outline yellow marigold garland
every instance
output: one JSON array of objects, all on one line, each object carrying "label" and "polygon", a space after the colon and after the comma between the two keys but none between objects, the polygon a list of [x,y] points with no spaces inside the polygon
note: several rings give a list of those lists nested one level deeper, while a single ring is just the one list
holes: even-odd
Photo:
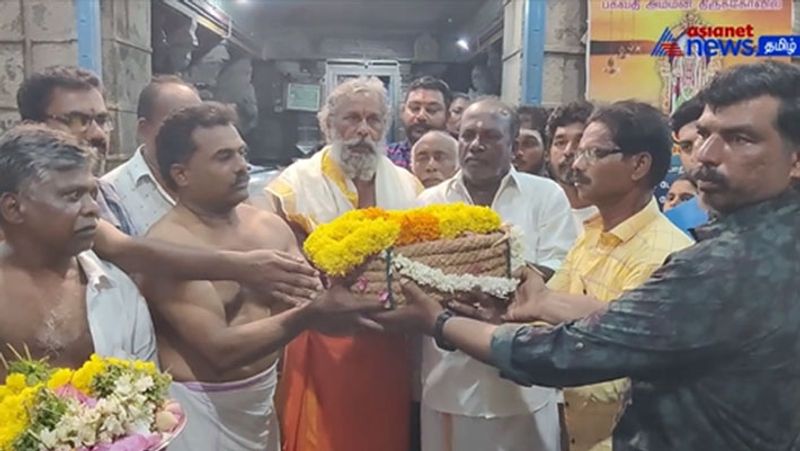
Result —
[{"label": "yellow marigold garland", "polygon": [[36,396],[41,388],[41,384],[31,387],[26,387],[13,394],[7,394],[0,402],[0,451],[14,451],[14,442],[26,428],[29,422],[29,412],[32,408]]},{"label": "yellow marigold garland", "polygon": [[500,217],[489,208],[456,203],[444,205],[433,205],[421,208],[403,211],[389,211],[377,208],[371,208],[351,211],[333,221],[318,228],[309,236],[304,245],[304,250],[314,264],[331,276],[344,276],[371,257],[392,246],[399,246],[440,239],[452,239],[468,233],[486,234],[499,230],[502,224]]},{"label": "yellow marigold garland", "polygon": [[362,263],[370,256],[392,245],[400,234],[400,224],[388,217],[383,217],[377,209],[351,211],[332,222],[321,226],[308,237],[304,245],[304,250],[319,267],[332,276],[344,276],[351,270]]},{"label": "yellow marigold garland", "polygon": [[399,221],[401,225],[401,230],[395,245],[400,246],[439,239],[441,237],[440,222],[436,216],[429,212],[412,210],[403,214],[399,214]]}]

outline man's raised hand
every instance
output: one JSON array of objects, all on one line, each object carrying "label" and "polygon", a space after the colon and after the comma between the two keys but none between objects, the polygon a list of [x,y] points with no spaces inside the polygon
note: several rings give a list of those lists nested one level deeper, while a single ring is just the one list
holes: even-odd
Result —
[{"label": "man's raised hand", "polygon": [[323,288],[318,272],[313,268],[302,258],[280,250],[256,250],[241,254],[241,276],[238,281],[258,288],[274,299],[293,306],[299,306],[309,302],[316,298]]}]

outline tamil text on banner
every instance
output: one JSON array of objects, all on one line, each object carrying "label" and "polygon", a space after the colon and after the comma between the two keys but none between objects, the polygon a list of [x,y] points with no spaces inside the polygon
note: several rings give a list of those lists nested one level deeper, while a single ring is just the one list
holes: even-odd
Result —
[{"label": "tamil text on banner", "polygon": [[791,55],[800,56],[800,37],[792,35],[793,5],[792,0],[589,0],[589,50],[587,54],[587,96],[594,101],[609,101],[634,98],[656,105],[668,113],[695,94],[717,71],[729,66],[769,58],[788,60]]}]

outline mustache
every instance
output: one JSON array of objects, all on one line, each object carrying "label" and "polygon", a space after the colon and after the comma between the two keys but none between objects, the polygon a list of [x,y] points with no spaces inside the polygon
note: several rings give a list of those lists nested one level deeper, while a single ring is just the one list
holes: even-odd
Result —
[{"label": "mustache", "polygon": [[88,145],[96,149],[98,152],[105,153],[107,149],[107,143],[105,140],[99,139],[94,139],[96,140],[92,140],[88,141]]},{"label": "mustache", "polygon": [[562,182],[568,184],[573,184],[576,180],[577,174],[575,170],[573,170],[572,166],[574,162],[574,157],[568,156],[557,165],[558,170]]},{"label": "mustache", "polygon": [[363,146],[368,147],[375,153],[378,145],[375,141],[370,138],[355,138],[353,139],[341,141],[345,148],[359,147]]},{"label": "mustache", "polygon": [[565,174],[565,178],[568,179],[568,182],[573,184],[577,183],[582,184],[589,184],[591,181],[591,179],[581,172],[580,172],[571,169]]},{"label": "mustache", "polygon": [[712,168],[705,166],[701,166],[689,173],[689,177],[693,179],[696,182],[702,181],[707,182],[713,183],[722,186],[728,186],[728,182],[727,178]]},{"label": "mustache", "polygon": [[238,175],[235,180],[232,186],[237,186],[241,184],[249,183],[250,177],[248,173],[243,173],[245,174]]}]

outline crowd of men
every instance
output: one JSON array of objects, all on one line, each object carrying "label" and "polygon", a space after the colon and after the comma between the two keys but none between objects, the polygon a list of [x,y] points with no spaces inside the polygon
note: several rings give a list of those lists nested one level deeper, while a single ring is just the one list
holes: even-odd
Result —
[{"label": "crowd of men", "polygon": [[[97,174],[97,161],[107,153],[112,124],[98,77],[75,67],[53,67],[26,78],[17,96],[22,123],[0,137],[0,310],[0,341],[67,367],[78,367],[92,354],[153,360],[173,375],[171,394],[183,407],[189,423],[169,450],[367,451],[800,450],[800,193],[800,67],[771,61],[728,68],[668,118],[649,104],[626,99],[603,106],[577,101],[552,109],[514,108],[493,97],[472,99],[430,76],[410,83],[399,113],[407,139],[385,144],[391,113],[384,85],[376,78],[350,79],[331,91],[317,116],[328,145],[285,169],[267,188],[268,205],[249,204],[247,149],[230,106],[201,100],[193,86],[174,76],[157,76],[141,93],[138,107],[140,143],[128,161],[106,174]],[[387,312],[380,300],[351,293],[346,285],[326,283],[299,250],[308,233],[348,211],[375,206],[396,209],[453,202],[488,206],[524,232],[526,266],[517,293],[508,307],[474,293],[440,305],[411,282],[403,281],[408,305]],[[674,148],[679,152],[685,174],[673,183],[663,209],[652,195],[669,168]]]}]

